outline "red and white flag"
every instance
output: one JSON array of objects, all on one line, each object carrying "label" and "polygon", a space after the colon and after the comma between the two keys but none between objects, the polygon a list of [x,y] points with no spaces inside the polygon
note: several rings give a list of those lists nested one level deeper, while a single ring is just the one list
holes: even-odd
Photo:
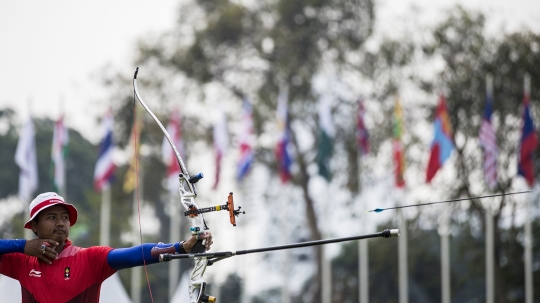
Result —
[{"label": "red and white flag", "polygon": [[[166,187],[171,193],[177,190],[179,185],[178,181],[178,177],[181,171],[177,158],[166,137],[164,137],[162,145],[162,155],[167,168],[166,183]],[[172,111],[167,128],[167,130],[173,143],[183,160],[185,160],[184,147],[182,136],[181,118],[178,111]]]},{"label": "red and white flag", "polygon": [[116,166],[113,161],[113,130],[114,122],[112,113],[108,112],[102,121],[102,128],[104,132],[103,138],[100,144],[99,154],[94,173],[94,187],[99,192],[108,188],[114,177]]}]

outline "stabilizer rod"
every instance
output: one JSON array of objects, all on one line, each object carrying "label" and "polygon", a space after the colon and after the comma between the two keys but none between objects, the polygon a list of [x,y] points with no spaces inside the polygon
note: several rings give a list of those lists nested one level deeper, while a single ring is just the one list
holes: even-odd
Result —
[{"label": "stabilizer rod", "polygon": [[234,251],[217,252],[190,254],[160,254],[160,261],[170,261],[174,259],[184,259],[200,257],[215,258],[214,263],[224,258],[240,255],[263,252],[296,248],[321,245],[342,242],[372,238],[382,237],[385,238],[395,237],[399,236],[399,229],[386,229],[381,232],[357,236],[322,240],[311,241],[279,246],[266,247],[254,249]]}]

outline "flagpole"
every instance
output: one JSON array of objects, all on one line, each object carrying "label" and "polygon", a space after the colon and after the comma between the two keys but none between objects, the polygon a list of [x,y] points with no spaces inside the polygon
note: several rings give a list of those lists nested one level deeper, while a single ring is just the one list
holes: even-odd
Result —
[{"label": "flagpole", "polygon": [[[135,175],[135,183],[138,179],[138,184],[137,188],[133,192],[132,210],[133,222],[132,228],[133,238],[133,245],[139,245],[139,239],[140,232],[139,227],[137,223],[139,220],[139,201],[138,197],[143,197],[144,181],[144,157],[141,156]],[[141,294],[140,290],[141,280],[142,266],[136,266],[131,269],[131,297],[134,303],[141,303]],[[134,157],[138,157],[136,148],[134,152]]]},{"label": "flagpole", "polygon": [[[176,243],[180,238],[180,223],[179,212],[175,191],[169,191],[169,197],[170,221],[170,243]],[[180,262],[169,262],[169,300],[172,300],[175,291],[178,285],[179,281],[180,266]]]},{"label": "flagpole", "polygon": [[[525,234],[524,245],[525,280],[525,295],[526,303],[533,303],[534,298],[533,293],[534,290],[533,285],[533,274],[532,270],[533,266],[533,254],[532,250],[533,246],[533,241],[531,221],[531,215],[533,199],[534,195],[529,193],[529,198],[526,202],[525,213],[526,218],[524,229]],[[524,91],[525,95],[529,96],[530,92],[530,76],[527,72],[524,77]],[[537,189],[536,185],[533,189]]]},{"label": "flagpole", "polygon": [[[361,205],[361,192],[363,187],[362,178],[362,156],[369,154],[369,145],[367,129],[365,125],[364,117],[365,113],[364,105],[363,104],[364,98],[361,96],[358,101],[357,122],[356,138],[358,151],[357,150],[358,188],[358,205]],[[359,241],[358,246],[358,262],[359,266],[358,270],[359,282],[359,303],[369,303],[369,284],[368,241]],[[367,232],[367,228],[362,228],[363,225],[359,225],[359,233]],[[357,219],[365,222],[365,220],[361,220],[362,212],[358,212],[360,217]]]},{"label": "flagpole", "polygon": [[[398,258],[399,264],[399,303],[408,303],[408,265],[407,267],[408,253],[407,241],[408,239],[406,219],[403,210],[399,210],[399,225],[400,235],[398,244],[399,246],[399,254]],[[403,197],[406,197],[406,192],[404,189]]]},{"label": "flagpole", "polygon": [[[67,184],[66,173],[65,156],[67,156],[63,153],[66,151],[62,148],[62,155],[64,162],[62,168],[62,172],[63,183],[64,181],[63,188],[59,191],[61,191],[61,195],[67,202]],[[65,110],[64,107],[64,98],[62,95],[62,99],[60,101],[61,113],[62,121],[62,125],[65,130],[66,134],[68,133],[67,126],[66,128],[64,117]]]},{"label": "flagpole", "polygon": [[[26,210],[25,214],[25,219],[30,217],[30,213],[29,206],[31,202],[31,195],[27,197],[22,198],[25,200],[26,206],[25,210]],[[35,235],[33,234],[32,230],[24,228],[24,233],[25,239],[30,239],[34,238]],[[28,104],[29,118],[31,121],[32,113],[31,115],[32,103],[33,101],[31,97],[29,97],[27,103]],[[20,183],[21,183],[19,180],[19,186],[21,186]],[[34,147],[35,149],[35,145],[34,143]]]},{"label": "flagpole", "polygon": [[[285,184],[285,199],[281,199],[282,203],[281,209],[282,209],[282,239],[285,240],[285,244],[290,242],[290,237],[289,228],[290,230],[289,218],[290,200],[286,198],[290,196],[291,192],[289,184]],[[290,268],[290,250],[284,250],[283,273],[281,300],[282,303],[291,303],[289,286]]]},{"label": "flagpole", "polygon": [[486,303],[494,303],[494,236],[494,230],[493,213],[492,209],[489,204],[486,210],[486,259]]},{"label": "flagpole", "polygon": [[446,206],[441,213],[440,217],[441,221],[440,233],[441,239],[441,280],[442,292],[441,303],[451,303],[451,278],[450,259],[450,255],[449,228],[449,215],[450,207]]},{"label": "flagpole", "polygon": [[110,187],[108,186],[102,190],[102,196],[100,226],[100,246],[109,246],[110,244],[109,238],[110,228],[110,210],[111,206],[110,199],[111,194]]},{"label": "flagpole", "polygon": [[[322,297],[321,303],[327,303],[332,302],[332,267],[331,258],[329,257],[328,248],[330,246],[321,246],[322,262],[322,286],[321,299]],[[329,203],[331,195],[330,188],[330,181],[327,180],[327,187],[325,200],[323,202],[323,209],[326,208],[326,204]],[[323,234],[328,234],[328,232],[323,232]],[[330,228],[325,230],[331,230]]]},{"label": "flagpole", "polygon": [[[368,249],[368,241],[358,241],[359,263],[359,303],[369,303],[369,286]],[[361,184],[362,186],[361,177],[361,158],[358,152],[358,176],[359,190],[358,195],[360,199]],[[360,234],[366,231],[360,226]]]},{"label": "flagpole", "polygon": [[[524,229],[525,236],[524,241],[524,250],[525,280],[525,303],[533,303],[534,298],[533,294],[534,290],[533,285],[533,274],[532,270],[533,266],[533,241],[532,230],[531,217],[532,205],[534,197],[537,196],[537,190],[536,189],[534,194],[530,194],[525,204],[525,215],[526,219]],[[534,187],[538,190],[538,185]]]}]

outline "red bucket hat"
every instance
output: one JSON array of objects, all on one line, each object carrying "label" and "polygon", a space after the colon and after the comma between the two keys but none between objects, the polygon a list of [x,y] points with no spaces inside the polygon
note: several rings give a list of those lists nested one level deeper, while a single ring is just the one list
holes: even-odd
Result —
[{"label": "red bucket hat", "polygon": [[78,214],[76,209],[72,204],[65,203],[64,198],[53,192],[47,192],[39,195],[31,202],[29,206],[30,214],[30,219],[25,223],[24,228],[31,229],[31,221],[37,216],[39,212],[51,206],[60,204],[66,208],[69,214],[70,226],[72,226],[76,223]]}]

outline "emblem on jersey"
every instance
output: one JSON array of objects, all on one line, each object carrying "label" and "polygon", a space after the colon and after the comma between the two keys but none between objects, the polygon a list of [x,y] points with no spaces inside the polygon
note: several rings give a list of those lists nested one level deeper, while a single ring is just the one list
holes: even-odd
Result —
[{"label": "emblem on jersey", "polygon": [[70,267],[66,267],[64,271],[64,278],[65,280],[69,280],[70,278]]},{"label": "emblem on jersey", "polygon": [[35,271],[37,270],[32,269],[29,274],[29,276],[33,277],[37,277],[40,278],[41,276],[41,272],[39,271]]}]

